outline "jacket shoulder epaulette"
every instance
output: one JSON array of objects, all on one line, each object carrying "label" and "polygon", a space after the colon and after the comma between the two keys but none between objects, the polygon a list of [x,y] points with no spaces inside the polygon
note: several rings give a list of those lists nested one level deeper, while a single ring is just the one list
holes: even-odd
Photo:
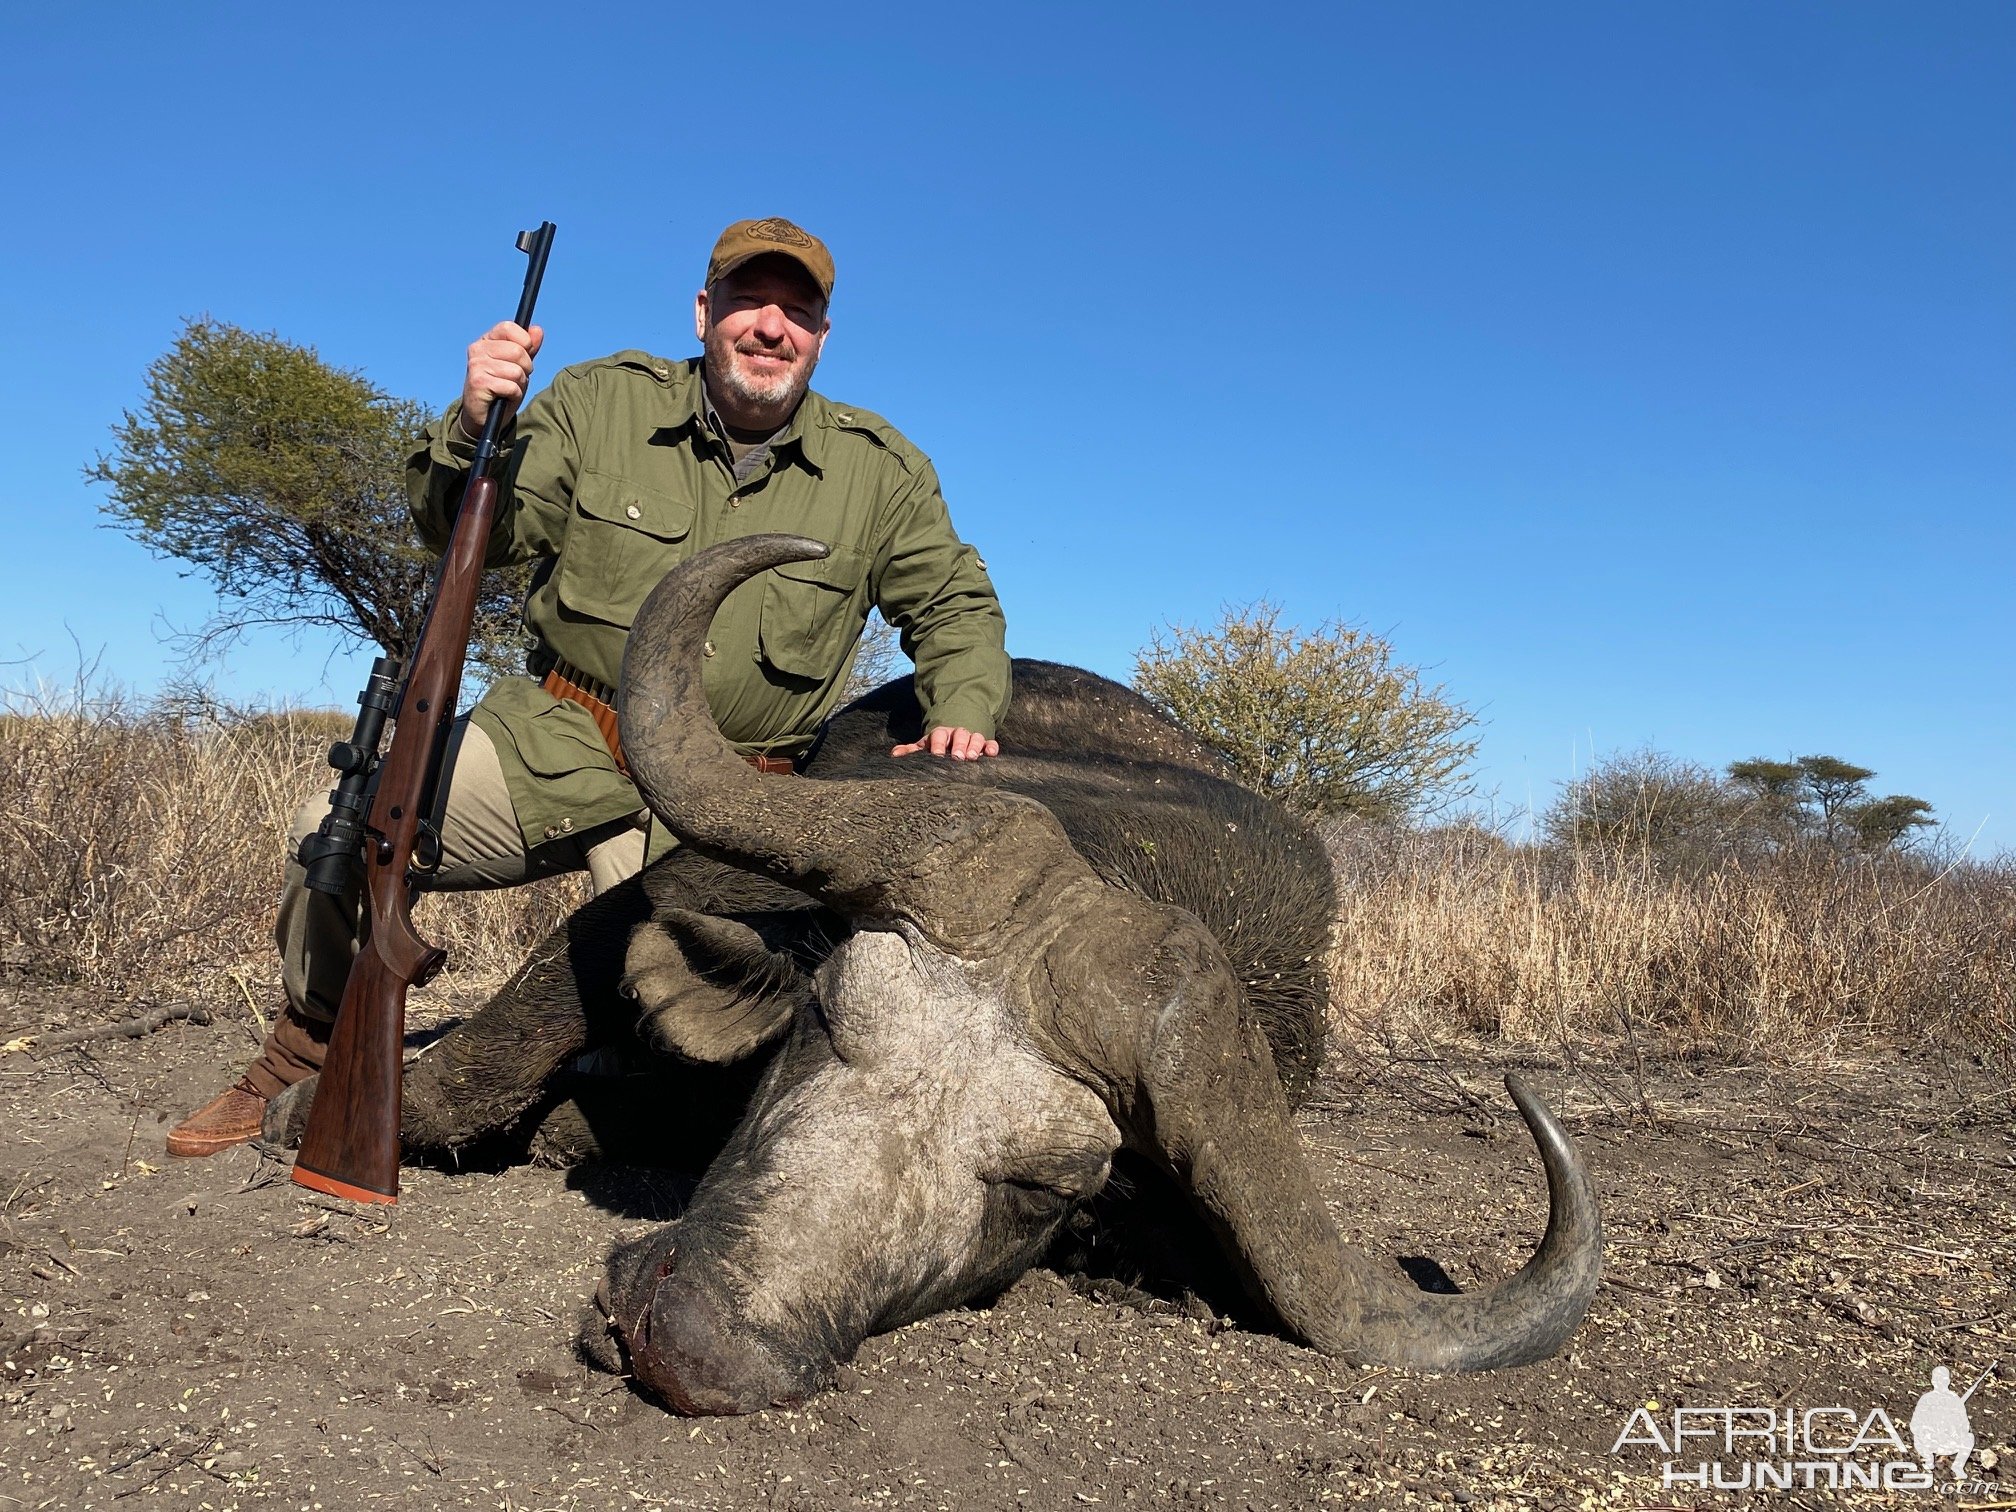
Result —
[{"label": "jacket shoulder epaulette", "polygon": [[664,358],[640,349],[626,349],[604,356],[573,364],[561,371],[563,376],[583,378],[602,370],[614,369],[634,371],[651,376],[662,383],[673,384],[688,378],[691,366],[687,361]]},{"label": "jacket shoulder epaulette", "polygon": [[826,399],[818,424],[838,437],[857,438],[890,455],[910,474],[916,474],[928,466],[928,458],[892,424],[878,413]]}]

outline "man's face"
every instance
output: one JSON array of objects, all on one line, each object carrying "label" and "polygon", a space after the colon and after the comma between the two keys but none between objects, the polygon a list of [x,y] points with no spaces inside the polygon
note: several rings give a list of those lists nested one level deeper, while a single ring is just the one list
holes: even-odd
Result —
[{"label": "man's face", "polygon": [[711,392],[762,409],[789,408],[806,392],[829,328],[824,299],[807,273],[793,260],[779,256],[761,256],[737,268],[696,297],[696,333],[702,341],[705,372]]}]

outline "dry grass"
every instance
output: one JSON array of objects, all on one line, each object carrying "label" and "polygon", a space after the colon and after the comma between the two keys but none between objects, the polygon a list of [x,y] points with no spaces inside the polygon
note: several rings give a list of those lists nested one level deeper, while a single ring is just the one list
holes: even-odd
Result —
[{"label": "dry grass", "polygon": [[[0,715],[0,956],[9,966],[121,998],[250,994],[268,1014],[278,1002],[278,971],[271,934],[287,825],[303,797],[334,782],[324,758],[331,740],[349,733],[350,716],[328,711],[249,712],[199,705],[140,704],[119,694],[14,695]],[[566,909],[586,895],[580,880],[564,878],[509,892],[424,898],[417,913],[423,932],[449,946],[452,972],[462,987],[503,976]]]},{"label": "dry grass", "polygon": [[[1337,1001],[1348,1031],[1398,1042],[1433,1042],[1451,1029],[1572,1050],[1598,1039],[1652,1053],[1706,1051],[1739,1059],[1828,1060],[1848,1040],[1940,1036],[2001,1054],[2016,1043],[2016,864],[1937,867],[1910,858],[1772,861],[1671,875],[1647,858],[1513,846],[1479,829],[1416,831],[1339,824],[1326,831],[1344,898],[1335,961]],[[278,973],[270,936],[284,830],[301,797],[330,782],[323,752],[350,720],[333,712],[252,712],[78,694],[15,700],[0,710],[0,948],[7,965],[124,999],[201,996],[276,1005]],[[423,899],[420,926],[452,951],[444,992],[457,996],[500,982],[559,916],[586,895],[585,879],[565,878],[514,891]]]},{"label": "dry grass", "polygon": [[1352,1028],[1391,1040],[1433,1042],[1448,1031],[1482,1032],[1567,1050],[1598,1040],[1664,1053],[1706,1052],[1737,1059],[1828,1060],[1849,1040],[1928,1038],[2004,1054],[2016,1043],[2016,865],[1937,865],[1910,857],[1789,856],[1690,872],[1665,870],[1649,856],[1515,846],[1476,828],[1413,832],[1337,826],[1327,832],[1343,899],[1335,961],[1337,1003]]}]

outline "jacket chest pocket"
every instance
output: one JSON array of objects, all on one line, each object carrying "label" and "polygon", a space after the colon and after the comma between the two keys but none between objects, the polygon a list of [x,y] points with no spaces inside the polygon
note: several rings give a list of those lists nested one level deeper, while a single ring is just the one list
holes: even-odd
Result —
[{"label": "jacket chest pocket", "polygon": [[768,572],[758,624],[762,659],[777,670],[794,677],[823,682],[838,673],[860,633],[867,614],[865,583],[867,564],[864,554],[853,548],[836,546],[826,559],[785,564]]},{"label": "jacket chest pocket", "polygon": [[627,630],[642,602],[664,573],[685,556],[694,518],[693,504],[618,476],[590,471],[579,478],[554,580],[559,599],[568,610]]}]

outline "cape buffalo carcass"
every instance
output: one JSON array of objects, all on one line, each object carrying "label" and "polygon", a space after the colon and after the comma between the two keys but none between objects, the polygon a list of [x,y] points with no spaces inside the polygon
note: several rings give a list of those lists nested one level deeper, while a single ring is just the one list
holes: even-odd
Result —
[{"label": "cape buffalo carcass", "polygon": [[[1551,1216],[1539,1249],[1513,1278],[1477,1295],[1432,1294],[1340,1240],[1306,1165],[1290,1116],[1315,1071],[1327,990],[1322,954],[1335,899],[1326,858],[1304,827],[1228,778],[1224,764],[1122,687],[1074,669],[1020,661],[1000,758],[970,764],[886,755],[919,724],[908,678],[869,696],[832,721],[799,779],[758,775],[714,728],[701,688],[702,646],[715,610],[734,588],[765,569],[826,554],[805,538],[758,535],[708,549],[666,577],[639,612],[623,667],[622,742],[645,801],[684,845],[643,875],[580,909],[494,1000],[409,1067],[401,1130],[409,1150],[453,1153],[513,1127],[549,1158],[631,1146],[639,1135],[712,1161],[679,1220],[614,1252],[599,1300],[607,1321],[584,1347],[618,1346],[637,1379],[681,1413],[743,1413],[820,1391],[869,1334],[996,1291],[1045,1255],[1067,1218],[1101,1193],[1118,1155],[1180,1188],[1257,1313],[1300,1341],[1349,1361],[1472,1371],[1545,1359],[1575,1330],[1598,1283],[1602,1232],[1591,1180],[1566,1134],[1539,1098],[1507,1078],[1548,1174]],[[641,1044],[662,1052],[630,1101],[574,1093],[568,1070],[588,1051]],[[274,1103],[267,1137],[297,1134],[313,1082]]]}]

